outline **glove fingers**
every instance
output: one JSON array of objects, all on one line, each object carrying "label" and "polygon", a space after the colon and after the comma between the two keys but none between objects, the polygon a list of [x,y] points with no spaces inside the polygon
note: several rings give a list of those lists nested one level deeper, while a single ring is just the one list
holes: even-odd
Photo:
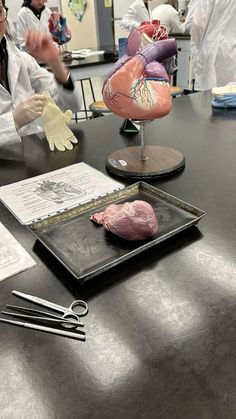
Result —
[{"label": "glove fingers", "polygon": [[76,144],[78,141],[75,136],[74,136],[72,132],[71,134],[72,135],[68,137],[63,139],[61,142],[66,148],[66,149],[71,150],[73,149],[73,144]]},{"label": "glove fingers", "polygon": [[70,150],[74,149],[73,148],[73,145],[71,141],[71,137],[67,135],[69,134],[67,133],[68,134],[63,137],[61,137],[60,142],[61,145],[65,147],[65,149]]},{"label": "glove fingers", "polygon": [[49,145],[50,150],[53,151],[54,151],[55,147],[54,142],[51,138],[47,138]]},{"label": "glove fingers", "polygon": [[60,138],[57,138],[55,141],[55,146],[58,151],[65,151],[65,148],[63,144],[60,140]]},{"label": "glove fingers", "polygon": [[65,140],[63,143],[63,144],[67,150],[72,150],[73,148],[73,144],[69,141],[71,140]]},{"label": "glove fingers", "polygon": [[65,149],[70,150],[74,149],[73,148],[73,143],[77,143],[78,142],[76,138],[72,136],[68,138],[61,138],[57,140],[58,150],[63,151],[65,151]]},{"label": "glove fingers", "polygon": [[69,139],[69,140],[74,144],[78,143],[78,139],[74,136]]}]

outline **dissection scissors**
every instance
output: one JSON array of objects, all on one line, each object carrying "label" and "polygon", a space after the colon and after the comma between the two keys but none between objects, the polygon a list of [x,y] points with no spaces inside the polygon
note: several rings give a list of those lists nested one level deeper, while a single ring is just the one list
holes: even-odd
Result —
[{"label": "dissection scissors", "polygon": [[[72,328],[77,329],[78,327],[82,327],[85,325],[84,324],[77,321],[78,320],[68,319],[63,318],[60,316],[54,316],[48,317],[48,314],[46,312],[46,317],[38,316],[37,315],[37,310],[33,310],[30,312],[34,314],[34,315],[15,313],[16,312],[1,311],[1,313],[9,316],[18,318],[24,320],[31,320],[44,324],[54,325],[59,325],[65,328]],[[13,306],[14,309],[19,311],[22,313],[28,313],[28,311],[23,308],[21,308],[17,306]],[[83,330],[81,333],[84,334]]]},{"label": "dissection scissors", "polygon": [[43,306],[60,313],[63,313],[62,318],[63,319],[73,319],[80,323],[80,317],[83,317],[87,315],[88,311],[88,306],[86,302],[82,300],[75,300],[68,308],[40,298],[35,296],[30,295],[14,290],[13,289],[12,294],[36,304]]}]

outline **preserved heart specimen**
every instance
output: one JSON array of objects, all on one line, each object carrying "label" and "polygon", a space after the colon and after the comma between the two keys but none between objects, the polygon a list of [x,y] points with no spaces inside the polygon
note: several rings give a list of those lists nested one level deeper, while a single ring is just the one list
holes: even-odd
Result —
[{"label": "preserved heart specimen", "polygon": [[144,240],[153,236],[158,230],[158,222],[154,211],[151,205],[144,201],[140,200],[135,200],[135,201],[122,204],[112,204],[107,207],[104,212],[94,214],[89,218],[98,224],[103,224],[105,228],[123,239],[134,241],[135,240]]}]

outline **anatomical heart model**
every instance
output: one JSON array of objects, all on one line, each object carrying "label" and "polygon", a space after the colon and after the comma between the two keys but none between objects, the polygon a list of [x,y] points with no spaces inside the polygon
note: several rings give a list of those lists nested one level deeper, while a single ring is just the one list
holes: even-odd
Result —
[{"label": "anatomical heart model", "polygon": [[[173,57],[177,54],[176,39],[169,39],[165,28],[159,24],[159,21],[153,21],[152,23],[144,22],[137,28],[132,31],[128,38],[126,49],[126,54],[119,59],[104,81],[103,90],[103,98],[106,105],[113,113],[121,117],[132,120],[139,124],[141,128],[141,150],[137,147],[130,147],[116,155],[110,156],[107,162],[107,168],[119,175],[119,174],[134,177],[149,177],[162,175],[178,169],[183,168],[184,162],[183,156],[174,150],[174,154],[179,154],[173,165],[171,149],[163,150],[158,149],[158,156],[155,146],[148,150],[153,156],[147,154],[148,147],[144,148],[144,125],[153,120],[168,115],[171,109],[170,78],[175,70]],[[160,151],[168,154],[168,160],[172,162],[167,164],[163,172],[163,165],[160,161],[161,158]],[[137,160],[135,163],[135,157],[138,148],[138,152]],[[157,157],[159,162],[156,163]]]},{"label": "anatomical heart model", "polygon": [[[104,83],[103,90],[103,98],[106,105],[112,112],[122,117],[138,120],[148,120],[162,117],[168,114],[171,109],[171,99],[169,81],[169,76],[165,67],[165,62],[176,54],[177,51],[175,39],[167,39],[166,31],[160,30],[160,36],[161,40],[155,40],[157,36],[152,35],[152,39],[147,35],[154,26],[144,22],[139,28],[132,31],[128,39],[127,48],[127,54],[120,58],[113,68],[111,72],[107,77]],[[146,28],[145,32],[141,31],[142,27]]]},{"label": "anatomical heart model", "polygon": [[49,20],[49,30],[52,35],[54,41],[58,43],[60,45],[62,45],[70,41],[71,37],[71,33],[67,27],[66,22],[66,18],[61,15],[57,12],[52,12],[51,16]]}]

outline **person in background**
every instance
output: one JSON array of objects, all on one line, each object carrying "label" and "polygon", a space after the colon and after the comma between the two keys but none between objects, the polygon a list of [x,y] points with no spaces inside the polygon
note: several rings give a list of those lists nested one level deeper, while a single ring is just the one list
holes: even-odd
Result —
[{"label": "person in background", "polygon": [[8,32],[10,37],[13,42],[17,43],[16,30],[16,28],[14,24],[8,15],[7,24],[7,32]]},{"label": "person in background", "polygon": [[[197,47],[194,42],[191,38],[190,43],[191,56],[190,65],[190,72],[189,76],[190,84],[192,83],[192,89],[194,92],[195,88],[195,76],[194,71],[196,67],[195,58],[196,60],[197,52]],[[193,21],[194,11],[196,6],[198,2],[198,0],[190,0],[186,17],[184,24],[184,31],[190,33],[191,31]]]},{"label": "person in background", "polygon": [[188,9],[185,21],[184,22],[185,31],[188,32],[192,31],[191,30],[193,20],[194,10],[198,1],[199,0],[190,0],[189,2]]},{"label": "person in background", "polygon": [[152,16],[150,10],[149,12],[148,4],[148,0],[135,0],[128,9],[127,13],[124,16],[122,20],[120,25],[122,29],[129,32],[133,29],[140,25],[141,22],[146,21],[150,21],[152,20]]},{"label": "person in background", "polygon": [[[43,131],[41,127],[37,125],[36,119],[41,116],[43,109],[43,105],[45,98],[41,93],[43,91],[48,91],[51,96],[62,111],[70,109],[74,112],[79,112],[81,101],[80,91],[75,87],[68,71],[64,65],[50,35],[31,30],[25,33],[25,44],[31,55],[18,49],[10,40],[7,33],[7,14],[8,10],[5,4],[5,0],[0,0],[0,151],[3,146],[10,146],[21,142],[21,136],[35,133]],[[50,68],[50,72],[43,68],[41,68],[33,56],[35,56],[45,62]]]},{"label": "person in background", "polygon": [[180,33],[184,32],[185,28],[184,23],[180,21],[180,18],[178,12],[178,0],[159,0],[159,5],[156,6],[152,11],[152,18],[160,21],[161,25],[165,26],[167,28],[167,32],[170,33]]},{"label": "person in background", "polygon": [[196,7],[194,8],[192,24],[190,33],[192,40],[196,46],[194,61],[195,90],[207,90],[217,86],[223,86],[230,82],[236,82],[236,27],[235,23],[236,19],[236,0],[230,0],[224,1],[220,0],[198,0]]},{"label": "person in background", "polygon": [[17,41],[21,49],[25,50],[25,43],[24,38],[26,30],[32,29],[40,32],[45,34],[49,34],[48,21],[51,15],[51,11],[45,4],[48,0],[24,0],[22,7],[18,13],[16,23]]}]

